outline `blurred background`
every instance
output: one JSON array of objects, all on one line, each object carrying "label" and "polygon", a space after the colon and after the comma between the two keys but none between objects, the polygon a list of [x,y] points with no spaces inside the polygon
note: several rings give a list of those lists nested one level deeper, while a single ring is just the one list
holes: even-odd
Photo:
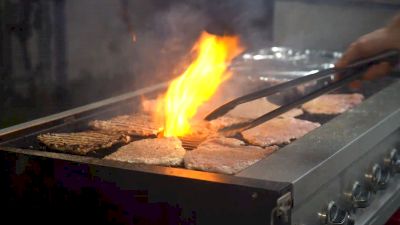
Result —
[{"label": "blurred background", "polygon": [[240,36],[244,46],[250,51],[269,46],[285,46],[298,49],[309,49],[333,51],[343,51],[347,45],[360,36],[382,26],[400,10],[400,0],[231,0],[227,1],[217,0],[48,0],[0,0],[0,128],[37,118],[168,80],[179,74],[183,69],[192,45],[203,29],[216,34],[235,34]]}]

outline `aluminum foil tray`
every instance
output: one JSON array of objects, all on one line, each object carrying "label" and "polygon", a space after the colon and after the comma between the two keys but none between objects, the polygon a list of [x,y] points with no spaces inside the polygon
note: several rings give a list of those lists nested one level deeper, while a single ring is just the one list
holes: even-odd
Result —
[{"label": "aluminum foil tray", "polygon": [[316,50],[297,50],[285,47],[271,47],[269,48],[265,48],[252,52],[248,52],[241,55],[241,57],[236,59],[232,66],[232,70],[241,74],[252,76],[254,78],[256,77],[263,80],[276,79],[281,80],[290,79],[316,72],[320,70],[333,67],[335,62],[343,55],[339,52],[331,52]]},{"label": "aluminum foil tray", "polygon": [[[231,70],[236,74],[240,76],[246,76],[247,79],[257,82],[265,82],[265,86],[269,86],[314,73],[324,69],[333,67],[335,62],[343,55],[339,52],[331,52],[316,50],[297,50],[285,47],[272,47],[268,48],[264,48],[253,52],[247,52],[238,57],[231,66]],[[313,82],[299,86],[284,93],[279,93],[273,96],[269,97],[269,100],[278,104],[283,104],[302,94],[306,94],[325,85],[333,79],[333,76],[322,80]]]}]

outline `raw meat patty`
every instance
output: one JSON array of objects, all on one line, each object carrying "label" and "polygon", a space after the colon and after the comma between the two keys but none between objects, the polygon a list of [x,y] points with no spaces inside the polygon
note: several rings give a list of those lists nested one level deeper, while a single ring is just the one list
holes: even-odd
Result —
[{"label": "raw meat patty", "polygon": [[311,114],[335,115],[342,113],[348,110],[361,103],[364,99],[363,95],[355,93],[357,94],[330,94],[321,96],[307,103],[303,104],[302,108],[307,112]]},{"label": "raw meat patty", "polygon": [[200,145],[197,149],[187,152],[184,158],[184,163],[186,168],[227,174],[234,174],[244,169],[277,150],[277,146],[271,146],[264,149],[262,148],[251,146],[244,146],[243,142],[239,140],[231,138],[218,137],[208,140]]},{"label": "raw meat patty", "polygon": [[[242,104],[236,107],[231,111],[227,114],[234,117],[248,118],[252,118],[253,119],[261,116],[269,112],[278,108],[280,106],[270,102],[266,99],[265,98],[261,98],[253,101]],[[283,117],[294,117],[299,116],[303,114],[303,110],[297,108],[289,111],[281,115]]]},{"label": "raw meat patty", "polygon": [[153,139],[145,139],[133,142],[120,148],[115,152],[105,157],[105,159],[108,159],[133,163],[138,163],[169,166],[181,164],[186,151],[185,151],[181,145],[181,141],[176,138],[155,138]]},{"label": "raw meat patty", "polygon": [[259,146],[263,147],[273,145],[289,144],[291,140],[299,138],[303,136],[309,132],[320,126],[320,124],[294,118],[276,118],[258,126],[243,132],[242,133],[243,138],[250,144]]}]

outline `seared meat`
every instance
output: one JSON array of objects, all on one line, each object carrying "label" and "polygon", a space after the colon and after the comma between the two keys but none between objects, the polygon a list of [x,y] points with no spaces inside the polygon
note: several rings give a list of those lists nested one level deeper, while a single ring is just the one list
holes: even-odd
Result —
[{"label": "seared meat", "polygon": [[213,138],[214,137],[219,136],[218,131],[221,128],[237,123],[247,121],[246,119],[230,117],[228,116],[224,116],[210,122],[204,121],[199,121],[192,124],[192,134],[188,135],[185,136],[180,138],[182,142],[185,149],[190,150],[194,149],[202,142],[207,139]]},{"label": "seared meat", "polygon": [[229,138],[221,136],[215,136],[211,137],[203,142],[202,146],[203,148],[209,146],[214,147],[212,146],[219,145],[230,147],[234,147],[232,148],[238,147],[245,146],[245,143],[242,141],[238,139],[233,138]]},{"label": "seared meat", "polygon": [[51,149],[74,154],[85,155],[90,152],[111,147],[112,146],[119,143],[128,143],[130,140],[129,136],[122,135],[118,134],[108,134],[92,131],[85,131],[87,132],[67,133],[54,133],[42,134],[37,137],[39,141]]},{"label": "seared meat", "polygon": [[242,132],[242,135],[245,140],[251,144],[263,147],[273,145],[289,144],[291,140],[299,138],[316,128],[320,126],[320,124],[294,118],[290,118],[276,118],[269,121],[265,123],[251,129]]},{"label": "seared meat", "polygon": [[[242,104],[234,108],[233,110],[228,113],[228,115],[235,117],[247,118],[251,118],[253,119],[261,116],[279,107],[279,105],[277,105],[268,101],[267,99],[263,98]],[[294,117],[299,116],[303,114],[303,110],[297,108],[289,111],[281,115],[283,117]]]},{"label": "seared meat", "polygon": [[227,174],[234,174],[244,169],[277,150],[277,146],[270,146],[265,149],[252,146],[244,146],[243,142],[239,140],[230,138],[219,137],[208,140],[200,145],[197,149],[187,152],[184,158],[184,163],[186,168]]},{"label": "seared meat", "polygon": [[159,126],[152,120],[151,116],[144,114],[136,114],[134,115],[128,115],[118,116],[113,118],[109,120],[95,120],[90,122],[89,125],[93,129],[111,133],[118,133],[136,136],[146,137],[153,136],[155,137],[159,131],[160,126]]},{"label": "seared meat", "polygon": [[363,95],[355,93],[357,94],[330,94],[321,96],[307,103],[303,104],[302,108],[306,111],[311,114],[336,115],[342,113],[355,106],[361,103],[364,98]]},{"label": "seared meat", "polygon": [[105,159],[108,159],[133,163],[138,163],[169,166],[174,165],[179,165],[182,161],[185,154],[185,150],[183,148],[179,139],[175,138],[156,138],[154,139],[145,139],[133,142],[120,148],[115,152],[105,157]]},{"label": "seared meat", "polygon": [[216,119],[209,122],[209,126],[211,130],[216,131],[217,131],[222,128],[235,124],[245,122],[249,120],[249,119],[242,118],[240,117],[227,116],[223,116],[221,117]]}]

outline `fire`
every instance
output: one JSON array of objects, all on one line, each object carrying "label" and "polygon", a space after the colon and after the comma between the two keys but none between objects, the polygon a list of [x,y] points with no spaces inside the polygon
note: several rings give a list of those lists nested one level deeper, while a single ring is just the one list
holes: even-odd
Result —
[{"label": "fire", "polygon": [[227,80],[232,74],[226,70],[231,60],[243,51],[239,44],[239,38],[230,36],[216,36],[203,32],[199,39],[194,46],[192,50],[196,53],[196,58],[181,75],[172,81],[165,95],[161,97],[157,103],[156,120],[160,121],[160,117],[164,121],[163,134],[166,137],[180,137],[191,134],[191,125],[192,119],[196,114],[199,107],[210,99],[216,92],[220,84]]}]

